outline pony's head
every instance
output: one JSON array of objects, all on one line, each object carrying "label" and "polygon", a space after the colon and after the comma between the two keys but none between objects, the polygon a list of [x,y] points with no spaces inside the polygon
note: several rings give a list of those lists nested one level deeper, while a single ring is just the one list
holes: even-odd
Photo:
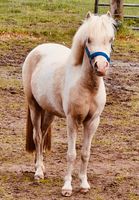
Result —
[{"label": "pony's head", "polygon": [[106,14],[101,16],[97,16],[92,14],[89,12],[86,17],[85,21],[79,29],[75,38],[76,40],[76,38],[80,40],[80,43],[83,48],[83,55],[88,59],[91,66],[92,67],[93,67],[95,71],[98,76],[104,76],[109,68],[110,58],[111,49],[113,40],[114,40],[115,21],[114,20],[111,16],[110,11]]}]

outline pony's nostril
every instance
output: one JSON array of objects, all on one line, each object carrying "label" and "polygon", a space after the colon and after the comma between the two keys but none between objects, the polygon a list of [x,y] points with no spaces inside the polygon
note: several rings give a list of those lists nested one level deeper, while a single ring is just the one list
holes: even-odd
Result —
[{"label": "pony's nostril", "polygon": [[94,67],[97,71],[98,68],[97,61],[96,63],[95,61]]}]

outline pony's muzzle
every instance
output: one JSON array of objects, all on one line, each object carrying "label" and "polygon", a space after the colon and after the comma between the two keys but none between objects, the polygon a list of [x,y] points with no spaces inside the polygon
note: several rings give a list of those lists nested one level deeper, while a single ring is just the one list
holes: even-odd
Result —
[{"label": "pony's muzzle", "polygon": [[94,64],[94,68],[97,75],[100,76],[105,76],[107,71],[109,68],[109,62],[108,61],[102,62],[104,63],[99,63],[97,60]]}]

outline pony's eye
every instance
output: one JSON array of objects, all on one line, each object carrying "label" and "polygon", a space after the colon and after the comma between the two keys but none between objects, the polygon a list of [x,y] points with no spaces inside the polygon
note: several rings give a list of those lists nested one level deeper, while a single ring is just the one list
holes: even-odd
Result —
[{"label": "pony's eye", "polygon": [[87,41],[89,44],[91,43],[91,39],[89,37]]},{"label": "pony's eye", "polygon": [[112,43],[113,42],[113,38],[110,38],[109,42]]}]

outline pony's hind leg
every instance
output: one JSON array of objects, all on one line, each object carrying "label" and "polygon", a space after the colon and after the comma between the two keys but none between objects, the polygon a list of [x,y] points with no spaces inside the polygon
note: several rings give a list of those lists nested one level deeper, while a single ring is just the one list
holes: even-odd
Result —
[{"label": "pony's hind leg", "polygon": [[90,153],[91,143],[93,137],[96,131],[99,124],[100,119],[101,118],[97,117],[95,119],[88,121],[84,123],[84,133],[83,144],[81,154],[81,164],[79,176],[81,181],[80,189],[81,187],[81,192],[84,193],[88,192],[88,191],[90,188],[90,186],[87,179],[87,170],[88,162],[90,157]]},{"label": "pony's hind leg", "polygon": [[35,146],[36,151],[35,154],[35,174],[34,178],[38,180],[39,179],[43,179],[44,177],[44,173],[43,156],[42,139],[41,122],[41,112],[42,110],[35,100],[30,103],[32,104],[29,104],[30,113],[31,115],[31,119],[33,127],[33,138]]},{"label": "pony's hind leg", "polygon": [[46,149],[50,150],[51,148],[51,124],[54,118],[54,116],[48,112],[46,111],[42,111],[42,122],[41,126],[42,134],[42,147],[45,152],[45,148]]}]

